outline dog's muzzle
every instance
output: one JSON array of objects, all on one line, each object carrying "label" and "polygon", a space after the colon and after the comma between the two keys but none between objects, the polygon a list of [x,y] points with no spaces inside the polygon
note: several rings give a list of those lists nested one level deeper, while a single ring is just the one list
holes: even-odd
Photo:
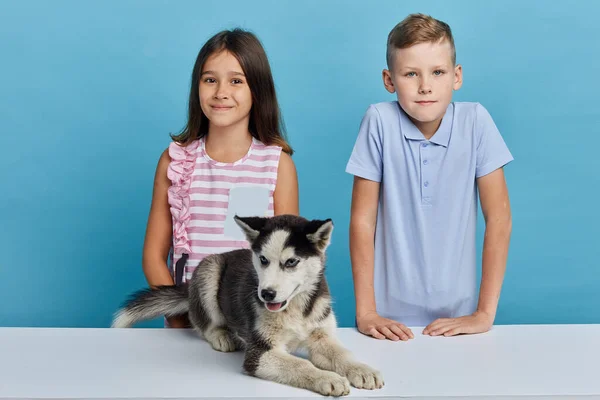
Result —
[{"label": "dog's muzzle", "polygon": [[265,305],[265,306],[269,311],[276,312],[280,310],[286,306],[288,302],[288,300],[292,298],[300,286],[300,284],[298,284],[288,297],[287,299],[282,302],[276,302],[272,301],[276,298],[277,294],[275,290],[267,288],[260,291],[260,298]]}]

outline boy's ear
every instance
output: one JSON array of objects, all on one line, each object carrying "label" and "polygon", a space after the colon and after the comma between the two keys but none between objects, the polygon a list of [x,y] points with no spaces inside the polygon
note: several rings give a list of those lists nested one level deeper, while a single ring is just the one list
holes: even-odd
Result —
[{"label": "boy's ear", "polygon": [[261,217],[240,217],[235,214],[234,220],[238,226],[242,229],[248,241],[252,243],[258,236],[260,232],[264,227],[267,218]]},{"label": "boy's ear", "polygon": [[310,242],[314,243],[318,249],[322,252],[329,246],[332,232],[333,230],[333,223],[331,219],[324,220],[314,220],[310,221],[306,228],[306,236]]},{"label": "boy's ear", "polygon": [[462,66],[459,64],[457,64],[454,69],[454,81],[453,90],[458,90],[462,86],[463,80],[463,75]]},{"label": "boy's ear", "polygon": [[382,76],[383,82],[385,88],[389,93],[393,93],[395,92],[395,88],[392,79],[391,73],[388,69],[384,69],[382,72]]}]

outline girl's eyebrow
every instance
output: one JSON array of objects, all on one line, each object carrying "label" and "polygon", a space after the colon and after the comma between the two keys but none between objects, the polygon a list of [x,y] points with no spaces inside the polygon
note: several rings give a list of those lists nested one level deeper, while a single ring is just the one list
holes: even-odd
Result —
[{"label": "girl's eyebrow", "polygon": [[[232,75],[236,75],[245,76],[242,72],[234,71],[230,71],[229,74]],[[205,71],[201,73],[201,76],[207,74],[211,74],[215,75],[217,73],[214,71],[208,70],[210,71]]]}]

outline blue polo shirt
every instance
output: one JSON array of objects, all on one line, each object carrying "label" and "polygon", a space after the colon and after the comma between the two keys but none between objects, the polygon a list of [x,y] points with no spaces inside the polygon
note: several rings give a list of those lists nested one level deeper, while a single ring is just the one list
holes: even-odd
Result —
[{"label": "blue polo shirt", "polygon": [[377,310],[380,315],[411,326],[425,326],[438,318],[468,315],[475,311],[478,298],[476,275],[476,241],[477,193],[476,178],[486,175],[512,161],[512,156],[487,110],[480,103],[454,102],[449,105],[437,132],[428,141],[410,120],[397,101],[374,104],[369,107],[362,121],[356,142],[345,172],[370,180],[380,182],[380,189],[375,238],[374,271],[374,287]]}]

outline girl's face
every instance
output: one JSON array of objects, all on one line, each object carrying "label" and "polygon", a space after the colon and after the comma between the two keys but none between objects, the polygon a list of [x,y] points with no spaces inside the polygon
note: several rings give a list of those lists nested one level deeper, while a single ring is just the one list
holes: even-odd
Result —
[{"label": "girl's face", "polygon": [[241,125],[248,126],[252,104],[252,95],[243,71],[237,59],[227,50],[217,53],[212,54],[205,62],[201,74],[199,88],[200,105],[202,110],[210,122],[211,126],[222,128],[233,127]]}]

